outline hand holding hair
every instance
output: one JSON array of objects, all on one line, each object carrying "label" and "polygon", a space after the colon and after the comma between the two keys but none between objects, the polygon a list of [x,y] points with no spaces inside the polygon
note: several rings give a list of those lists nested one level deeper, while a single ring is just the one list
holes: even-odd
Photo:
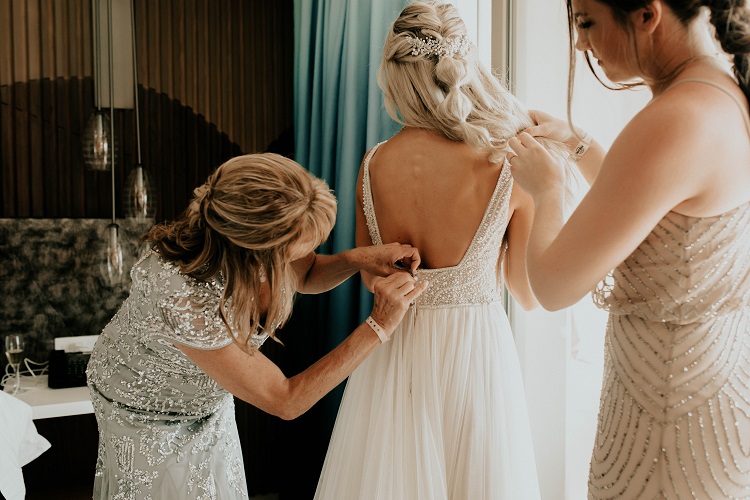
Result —
[{"label": "hand holding hair", "polygon": [[547,151],[536,139],[526,132],[522,132],[516,137],[509,139],[508,144],[512,151],[506,156],[511,167],[511,173],[522,189],[534,198],[538,194],[552,190],[563,193],[565,180],[565,167]]},{"label": "hand holding hair", "polygon": [[574,131],[566,120],[559,119],[547,113],[537,110],[529,110],[529,115],[536,124],[521,131],[527,133],[533,137],[541,137],[564,143],[573,151],[578,145],[588,134],[581,129],[577,129]]}]

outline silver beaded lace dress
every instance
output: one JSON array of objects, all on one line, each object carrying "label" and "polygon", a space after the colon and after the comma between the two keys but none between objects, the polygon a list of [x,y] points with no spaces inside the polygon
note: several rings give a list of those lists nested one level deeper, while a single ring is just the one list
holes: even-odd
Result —
[{"label": "silver beaded lace dress", "polygon": [[[233,397],[187,358],[174,344],[178,343],[199,349],[216,349],[227,346],[232,340],[217,313],[222,284],[220,280],[201,282],[180,274],[178,267],[151,252],[138,262],[131,271],[132,283],[130,294],[110,323],[105,327],[94,348],[87,370],[88,383],[99,429],[99,447],[95,481],[94,498],[103,500],[132,499],[243,499],[248,497],[241,451],[235,418]],[[259,336],[252,341],[259,346],[265,338]]]},{"label": "silver beaded lace dress", "polygon": [[605,340],[605,366],[598,426],[589,479],[589,497],[593,499],[750,499],[750,202],[718,216],[699,218],[669,212],[635,251],[594,292],[595,301],[610,312]]},{"label": "silver beaded lace dress", "polygon": [[[389,342],[384,343],[349,377],[314,498],[321,500],[531,500],[540,498],[524,390],[516,348],[501,299],[502,277],[498,278],[497,265],[503,249],[503,236],[508,223],[508,206],[512,185],[510,170],[506,164],[472,242],[458,265],[448,268],[417,270],[418,280],[428,280],[430,285],[411,307]],[[369,161],[377,150],[375,146],[364,160],[364,211],[373,244],[382,243],[370,189]]]}]

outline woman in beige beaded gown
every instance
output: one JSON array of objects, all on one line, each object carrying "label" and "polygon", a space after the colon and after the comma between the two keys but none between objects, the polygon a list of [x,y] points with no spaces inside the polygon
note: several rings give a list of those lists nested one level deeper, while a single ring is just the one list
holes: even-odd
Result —
[{"label": "woman in beige beaded gown", "polygon": [[[750,16],[745,0],[568,0],[568,17],[576,48],[612,82],[631,84],[639,79],[650,88],[653,98],[620,133],[607,153],[580,132],[573,133],[566,122],[539,113],[538,124],[508,142],[515,152],[508,155],[514,177],[534,198],[535,212],[527,256],[531,286],[544,308],[559,309],[575,302],[593,288],[595,301],[610,312],[605,345],[605,366],[597,434],[590,468],[589,497],[593,499],[750,499],[750,120],[748,116]],[[563,171],[532,136],[559,138],[587,150],[578,162],[592,184],[590,190],[567,222],[563,223],[559,190]]]}]

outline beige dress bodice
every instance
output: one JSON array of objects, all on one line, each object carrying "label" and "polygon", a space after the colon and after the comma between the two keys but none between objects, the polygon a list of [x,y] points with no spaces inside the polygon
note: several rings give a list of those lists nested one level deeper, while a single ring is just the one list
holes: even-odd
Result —
[{"label": "beige dress bodice", "polygon": [[719,216],[698,218],[669,212],[641,244],[593,293],[596,303],[610,312],[605,341],[605,365],[597,435],[590,468],[589,497],[596,499],[701,499],[750,498],[750,201]]}]

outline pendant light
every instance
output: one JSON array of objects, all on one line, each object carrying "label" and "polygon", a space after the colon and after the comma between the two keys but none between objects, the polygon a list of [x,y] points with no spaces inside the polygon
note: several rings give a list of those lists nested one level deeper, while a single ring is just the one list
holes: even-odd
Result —
[{"label": "pendant light", "polygon": [[115,223],[111,223],[107,226],[100,253],[100,272],[105,282],[108,286],[113,287],[121,283],[125,274],[125,262],[120,238],[119,225]]},{"label": "pendant light", "polygon": [[142,166],[140,131],[138,88],[136,37],[135,0],[131,0],[131,13],[134,89],[134,103],[136,134],[136,163],[128,177],[124,194],[125,211],[126,217],[133,219],[140,223],[154,220],[156,204],[155,190],[147,170]]},{"label": "pendant light", "polygon": [[95,96],[95,110],[87,121],[82,134],[82,158],[87,169],[97,171],[106,171],[111,169],[111,165],[113,153],[110,119],[101,108],[101,45],[99,0],[92,0],[92,13],[94,37],[94,74]]},{"label": "pendant light", "polygon": [[[111,222],[108,226],[100,253],[100,271],[106,283],[110,286],[114,286],[122,282],[125,272],[125,265],[120,236],[119,226],[116,222],[115,175],[115,155],[111,154],[111,180],[112,214]],[[109,67],[109,111],[111,135],[111,144],[114,146],[114,113],[113,42],[112,0],[107,0],[108,7]],[[110,150],[114,153],[114,148]]]}]

